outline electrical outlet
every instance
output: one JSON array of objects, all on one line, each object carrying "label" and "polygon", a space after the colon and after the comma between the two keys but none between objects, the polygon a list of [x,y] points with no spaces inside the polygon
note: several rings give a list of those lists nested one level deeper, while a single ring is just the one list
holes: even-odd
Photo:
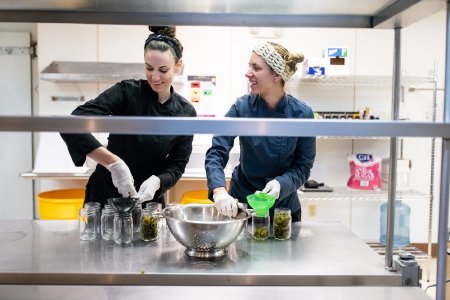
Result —
[{"label": "electrical outlet", "polygon": [[311,217],[316,217],[316,205],[308,205],[308,216]]}]

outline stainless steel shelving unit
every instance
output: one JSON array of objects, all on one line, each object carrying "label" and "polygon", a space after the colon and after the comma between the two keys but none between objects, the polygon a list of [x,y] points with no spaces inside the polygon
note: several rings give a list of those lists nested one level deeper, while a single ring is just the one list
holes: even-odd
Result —
[{"label": "stainless steel shelving unit", "polygon": [[[334,187],[332,192],[303,192],[301,199],[304,200],[331,201],[386,201],[388,198],[388,191],[384,189],[377,191],[372,191],[354,190],[344,187]],[[411,190],[406,190],[404,191],[397,191],[396,199],[401,200],[418,200],[429,199],[430,195],[419,191]]]},{"label": "stainless steel shelving unit", "polygon": [[[392,87],[392,76],[361,75],[354,76],[354,75],[311,76],[294,76],[286,85],[289,87],[298,85],[305,86],[349,86],[386,87]],[[432,83],[433,77],[409,76],[402,77],[402,86],[415,85],[425,83]]]},{"label": "stainless steel shelving unit", "polygon": [[270,299],[287,300],[300,296],[305,299],[314,300],[329,300],[331,294],[335,299],[358,300],[362,299],[371,300],[409,300],[413,299],[418,300],[429,300],[431,299],[418,288],[386,287],[285,287],[261,286],[255,287],[249,286],[228,288],[230,287],[204,287],[200,288],[192,286],[98,286],[73,286],[63,285],[21,286],[19,290],[17,285],[0,285],[0,294],[4,295],[8,295],[8,299],[13,300],[33,299],[36,300],[61,300],[62,295],[67,299],[73,300],[79,299],[79,295],[88,295],[93,299],[107,299],[111,300],[130,299],[144,299],[152,295],[158,295],[158,300],[171,300],[179,298],[181,294],[184,300],[210,300],[212,295],[220,295],[220,299],[240,299],[243,297],[253,297],[259,299]]},{"label": "stainless steel shelving unit", "polygon": [[[397,106],[400,92],[400,29],[440,10],[447,8],[447,0],[386,0],[380,1],[362,0],[357,2],[350,0],[332,1],[271,1],[255,4],[253,0],[206,1],[168,1],[151,0],[147,1],[133,0],[128,1],[104,0],[89,2],[74,0],[65,1],[51,0],[42,2],[18,1],[0,2],[0,22],[90,23],[94,24],[197,25],[239,26],[304,27],[377,28],[389,28],[395,30],[395,53],[393,81],[393,108]],[[396,137],[442,137],[441,189],[440,194],[437,285],[436,298],[442,300],[445,296],[446,251],[448,219],[448,208],[450,172],[450,95],[445,90],[444,122],[439,123],[395,121],[385,122],[372,122],[358,121],[358,127],[353,121],[303,120],[285,120],[263,119],[254,120],[200,119],[129,118],[65,117],[0,117],[0,131],[34,131],[139,133],[156,134],[192,134],[203,133],[227,135],[294,136],[374,136],[391,137],[391,157],[396,157]],[[388,236],[393,237],[393,212],[388,213]],[[446,72],[446,86],[450,86],[450,63],[447,59],[445,68]],[[389,191],[389,200],[392,205],[396,189]],[[391,172],[391,185],[395,187],[395,172]],[[447,40],[446,50],[449,54],[450,47]],[[391,170],[395,170],[395,164],[391,164]],[[447,39],[450,30],[447,24]]]},{"label": "stainless steel shelving unit", "polygon": [[[392,89],[393,80],[392,76],[360,75],[325,75],[321,76],[307,75],[296,75],[288,82],[286,87],[296,89],[303,87],[326,87],[377,88]],[[306,193],[302,195],[302,199],[307,200],[325,200],[330,201],[334,200],[349,201],[354,201],[387,200],[389,196],[387,191],[352,191],[343,187],[334,188],[334,193]],[[421,193],[413,190],[407,192],[403,191],[396,191],[395,199],[399,200],[414,199],[428,200],[430,208],[429,213],[428,238],[428,264],[427,281],[430,277],[429,271],[431,268],[432,226],[433,202],[434,198],[433,191],[433,184],[430,185],[430,194]],[[421,76],[401,76],[401,88],[400,101],[404,102],[405,90],[411,92],[424,84],[434,84],[432,89],[436,90],[437,74],[436,65],[435,67],[434,76],[425,77]],[[358,140],[365,139],[387,139],[387,137],[359,137],[319,136],[316,138],[329,140],[344,139]],[[430,163],[432,172],[430,176],[434,176],[434,169],[435,159],[433,145],[432,156]],[[433,122],[436,122],[436,105],[434,104],[434,115]],[[436,96],[434,90],[434,103],[436,102]],[[402,157],[402,149],[400,149],[401,154],[398,157]],[[432,138],[434,144],[435,138]],[[376,119],[371,121],[377,122]]]},{"label": "stainless steel shelving unit", "polygon": [[155,0],[142,1],[138,0],[132,0],[125,2],[117,0],[102,0],[91,2],[76,0],[63,1],[51,0],[36,2],[20,0],[0,3],[0,22],[32,22],[65,23],[120,24],[132,24],[155,25],[167,24],[178,25],[256,26],[289,27],[325,27],[348,28],[401,28],[409,25],[440,10],[445,9],[446,0],[381,0],[377,1],[361,0],[356,4],[351,0],[343,0],[339,1],[329,0],[318,3],[313,0],[265,2],[256,4],[251,0],[234,0],[207,2],[199,0],[185,2],[181,0],[166,2]]}]

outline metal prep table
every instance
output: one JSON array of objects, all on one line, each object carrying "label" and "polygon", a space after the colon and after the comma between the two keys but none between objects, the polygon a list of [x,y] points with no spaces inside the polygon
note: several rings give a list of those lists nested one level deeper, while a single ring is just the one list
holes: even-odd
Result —
[{"label": "metal prep table", "polygon": [[10,300],[63,300],[88,299],[103,300],[108,299],[113,300],[120,299],[135,300],[148,299],[171,300],[175,299],[194,300],[218,300],[239,299],[278,300],[289,299],[329,300],[333,299],[358,300],[362,299],[369,300],[412,300],[428,300],[432,299],[417,287],[297,287],[265,287],[259,286],[219,287],[155,286],[57,286],[32,286],[0,285],[0,294]]},{"label": "metal prep table", "polygon": [[127,246],[118,245],[111,241],[98,240],[92,241],[83,241],[79,239],[77,221],[49,221],[31,220],[27,221],[3,220],[0,223],[0,284],[10,284],[113,285],[200,285],[205,286],[216,285],[230,285],[253,286],[257,285],[312,286],[401,286],[401,274],[385,270],[383,258],[374,251],[341,224],[336,222],[305,222],[294,224],[292,239],[288,241],[279,241],[271,239],[263,242],[248,238],[244,231],[228,249],[228,255],[218,260],[200,260],[187,257],[184,253],[184,249],[163,226],[157,242],[145,243],[138,240]]}]

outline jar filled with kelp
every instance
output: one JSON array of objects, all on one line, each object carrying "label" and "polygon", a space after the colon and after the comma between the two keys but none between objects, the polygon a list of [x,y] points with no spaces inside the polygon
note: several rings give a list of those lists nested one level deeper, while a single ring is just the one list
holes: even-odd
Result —
[{"label": "jar filled with kelp", "polygon": [[288,208],[275,208],[274,219],[274,225],[273,223],[274,231],[274,238],[278,240],[285,240],[290,239],[291,235],[292,219],[291,214],[291,210]]},{"label": "jar filled with kelp", "polygon": [[262,214],[253,213],[252,216],[252,235],[253,239],[258,240],[264,240],[268,239],[269,235],[270,223],[270,217],[268,212],[267,210],[267,214],[261,215]]},{"label": "jar filled with kelp", "polygon": [[141,240],[147,242],[156,240],[158,236],[158,222],[159,220],[156,214],[157,212],[157,208],[150,208],[148,207],[143,210],[142,211],[140,229],[140,236]]}]

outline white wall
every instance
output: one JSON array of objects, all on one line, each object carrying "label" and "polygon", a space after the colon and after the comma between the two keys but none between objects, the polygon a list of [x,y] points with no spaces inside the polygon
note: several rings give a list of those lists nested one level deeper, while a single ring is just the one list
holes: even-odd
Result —
[{"label": "white wall", "polygon": [[[247,28],[197,27],[178,27],[178,36],[184,46],[184,75],[217,75],[217,92],[219,96],[217,115],[223,115],[234,100],[247,91],[247,81],[244,75],[247,69],[251,48],[258,40]],[[53,60],[83,61],[143,62],[143,43],[149,32],[145,26],[80,25],[66,24],[39,24],[39,71],[44,68]],[[326,46],[344,46],[350,49],[348,62],[351,74],[390,76],[392,72],[394,34],[392,30],[283,28],[280,39],[269,39],[285,45],[291,52],[302,52],[307,57],[319,57]],[[365,87],[343,86],[321,87],[291,84],[286,86],[289,92],[307,102],[316,110],[360,110],[369,105],[372,114],[378,115],[383,119],[390,119],[392,91],[390,87]],[[407,28],[402,31],[402,67],[407,75],[426,76],[437,58],[443,67],[445,11],[432,16]],[[389,156],[389,140],[344,140],[334,139],[330,140],[318,140],[318,156],[310,178],[335,186],[345,186],[349,173],[347,154],[369,152],[385,157]],[[317,215],[314,219],[339,219],[362,238],[376,241],[379,233],[379,207],[382,202],[325,202],[316,201]],[[79,103],[70,102],[58,103],[50,101],[51,95],[66,96],[84,96],[89,100],[111,85],[91,83],[59,83],[40,81],[39,115],[68,115]],[[420,158],[429,156],[428,141],[410,139],[405,142],[404,152],[407,158],[413,159],[412,186],[420,191],[428,192],[430,162]],[[408,201],[412,208],[412,242],[425,242],[427,237],[428,203],[427,199]],[[429,119],[431,92],[412,95],[406,94],[406,104],[402,106],[402,114],[412,119]],[[40,181],[39,186],[40,191],[62,186],[84,185],[85,181]],[[210,143],[210,136],[197,136],[195,142],[200,150]],[[189,92],[185,85],[174,86],[181,94]],[[308,218],[306,208],[309,204],[306,200],[304,204],[304,218]],[[69,41],[61,44],[62,38],[70,36]],[[438,77],[443,78],[442,67]],[[424,150],[417,155],[418,148]]]},{"label": "white wall", "polygon": [[[33,23],[0,23],[0,32],[29,32],[31,35],[31,41],[37,41],[37,24]],[[38,60],[36,59],[32,59],[32,88],[33,110],[38,106],[38,79],[39,75],[37,67]]]},{"label": "white wall", "polygon": [[[2,134],[2,141],[0,146],[0,150],[3,160],[0,164],[2,169],[2,189],[4,192],[4,198],[0,205],[0,214],[3,219],[33,219],[33,181],[18,177],[21,172],[28,172],[31,168],[33,163],[32,146],[33,143],[32,134],[28,133],[10,133],[6,132]],[[1,114],[6,115],[31,115],[33,107],[36,103],[32,101],[37,98],[37,60],[4,55],[2,58],[2,62],[0,71],[2,78],[0,85],[5,84],[9,86],[2,86],[2,95]],[[17,40],[13,43],[2,35],[0,42],[1,46],[29,46],[29,42],[37,40],[36,34],[37,28],[36,24],[24,23],[0,23],[0,33],[17,33],[24,36],[23,43],[15,44]],[[25,73],[28,78],[21,78]],[[7,60],[11,57],[11,61]]]}]

